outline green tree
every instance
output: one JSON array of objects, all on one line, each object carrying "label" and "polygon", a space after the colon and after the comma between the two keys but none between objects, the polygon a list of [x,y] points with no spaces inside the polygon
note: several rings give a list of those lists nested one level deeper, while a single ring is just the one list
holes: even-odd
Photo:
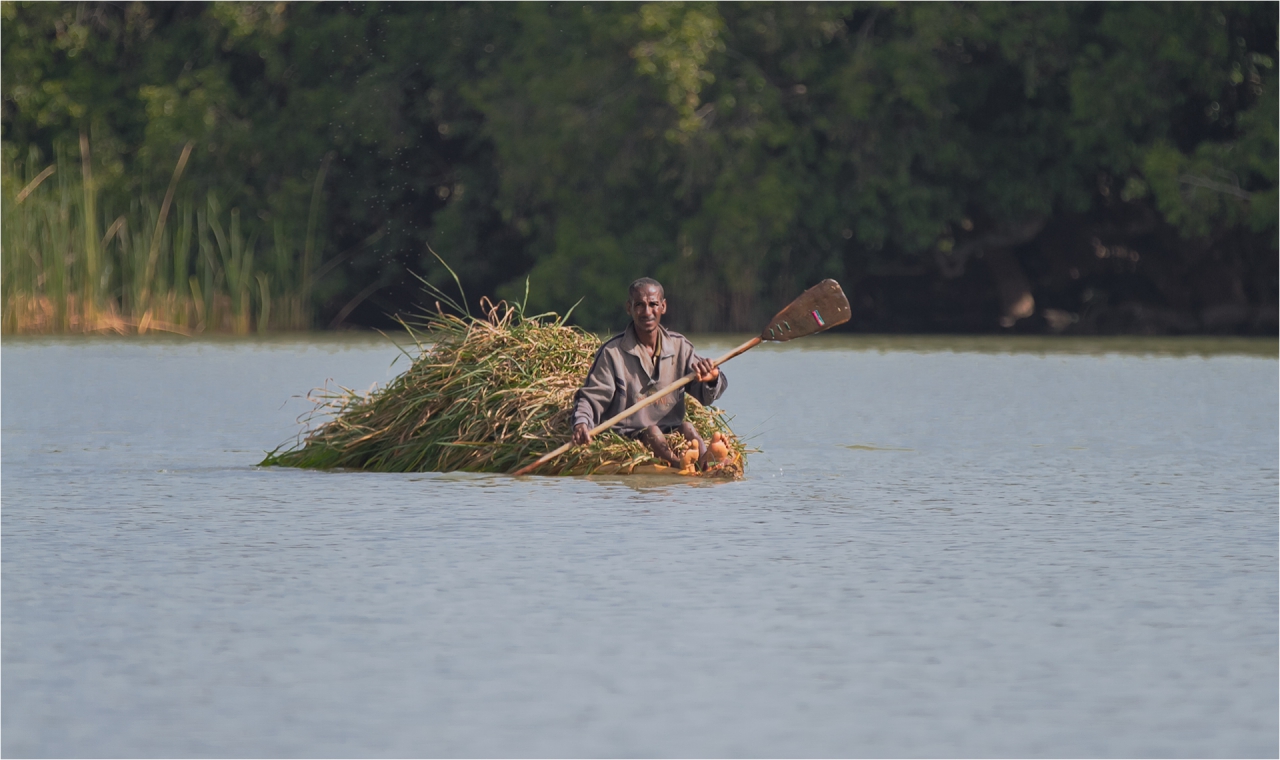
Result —
[{"label": "green tree", "polygon": [[1208,305],[1217,296],[1185,297],[1207,266],[1247,282],[1251,304],[1273,301],[1276,240],[1276,6],[1252,3],[666,3],[640,4],[4,3],[3,7],[3,138],[8,148],[78,155],[79,134],[88,135],[105,204],[117,210],[141,194],[163,194],[184,144],[197,144],[179,192],[200,199],[212,188],[226,207],[242,208],[246,236],[283,242],[276,270],[309,271],[322,323],[373,322],[419,305],[418,273],[440,283],[447,276],[428,246],[449,260],[470,295],[521,297],[528,277],[534,307],[565,310],[581,299],[577,320],[601,329],[620,324],[618,303],[630,278],[653,274],[669,285],[673,325],[696,329],[752,329],[780,303],[821,276],[834,276],[875,302],[874,283],[910,282],[919,294],[969,292],[945,310],[987,303],[994,314],[955,323],[995,326],[996,311],[1010,324],[1048,302],[1112,288],[1116,278],[1096,267],[1064,280],[1090,239],[1141,227],[1154,264],[1126,274],[1151,303]]}]

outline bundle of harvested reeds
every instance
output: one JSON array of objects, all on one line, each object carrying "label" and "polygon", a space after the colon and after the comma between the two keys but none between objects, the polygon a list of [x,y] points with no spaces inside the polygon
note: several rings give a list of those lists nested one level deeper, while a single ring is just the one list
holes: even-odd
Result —
[{"label": "bundle of harvested reeds", "polygon": [[[327,469],[344,468],[392,472],[441,471],[509,472],[564,443],[569,439],[573,396],[589,371],[599,340],[555,315],[525,316],[522,306],[501,303],[489,308],[487,318],[460,317],[438,312],[416,323],[403,322],[418,348],[409,369],[382,388],[363,394],[346,389],[317,391],[311,420],[324,420],[291,448],[270,453],[261,464]],[[670,471],[640,443],[606,431],[587,446],[575,447],[534,472],[547,475],[623,474]],[[726,460],[696,475],[736,479],[743,474],[745,448],[729,428],[723,414],[686,396],[686,416],[708,443],[717,430],[726,436],[730,454]],[[675,433],[668,440],[679,455],[691,444]]]}]

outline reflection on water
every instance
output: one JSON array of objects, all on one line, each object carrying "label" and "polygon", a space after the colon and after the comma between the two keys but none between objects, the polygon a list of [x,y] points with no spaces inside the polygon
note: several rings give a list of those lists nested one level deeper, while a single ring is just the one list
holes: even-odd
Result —
[{"label": "reflection on water", "polygon": [[912,451],[912,449],[906,448],[883,446],[879,446],[860,444],[848,444],[843,446],[845,448],[858,451]]},{"label": "reflection on water", "polygon": [[[1231,355],[1273,357],[1280,355],[1280,341],[1275,337],[1209,336],[1083,336],[1001,335],[873,335],[840,333],[828,333],[785,344],[761,344],[764,350],[817,350],[899,352],[954,352],[1000,354],[1069,354],[1092,355],[1114,354],[1144,356],[1227,356]],[[696,345],[736,346],[751,335],[703,335]]]},{"label": "reflection on water", "polygon": [[[1275,756],[1277,752],[1277,366],[1275,341],[817,337],[749,352],[729,365],[730,389],[721,402],[756,448],[744,482],[669,477],[515,478],[500,475],[323,473],[253,467],[264,451],[292,437],[308,390],[327,381],[359,389],[392,378],[397,350],[379,337],[298,342],[6,340],[3,347],[3,654],[4,755],[702,756],[757,755]],[[707,352],[737,338],[712,336],[697,342]]]}]

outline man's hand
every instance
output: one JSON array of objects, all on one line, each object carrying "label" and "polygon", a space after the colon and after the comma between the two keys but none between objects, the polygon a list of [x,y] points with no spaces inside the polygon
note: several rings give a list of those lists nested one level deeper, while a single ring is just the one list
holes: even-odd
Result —
[{"label": "man's hand", "polygon": [[714,382],[718,377],[720,372],[711,359],[703,358],[693,362],[692,369],[696,374],[698,382]]},{"label": "man's hand", "polygon": [[574,426],[572,441],[575,445],[585,445],[591,443],[592,437],[588,425],[584,423],[580,423]]}]

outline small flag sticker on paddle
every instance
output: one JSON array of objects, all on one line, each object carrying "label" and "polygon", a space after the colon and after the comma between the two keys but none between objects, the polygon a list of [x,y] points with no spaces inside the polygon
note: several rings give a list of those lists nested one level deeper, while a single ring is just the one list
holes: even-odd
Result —
[{"label": "small flag sticker on paddle", "polygon": [[811,315],[815,320],[820,327],[825,326],[825,323],[820,314],[817,310],[811,311]]}]

